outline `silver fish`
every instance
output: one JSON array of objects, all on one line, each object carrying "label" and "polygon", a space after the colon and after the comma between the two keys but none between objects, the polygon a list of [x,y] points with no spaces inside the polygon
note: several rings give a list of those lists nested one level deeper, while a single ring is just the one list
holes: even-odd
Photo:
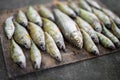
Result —
[{"label": "silver fish", "polygon": [[75,18],[76,16],[75,12],[68,6],[65,4],[61,2],[59,2],[56,4],[58,9],[59,9],[64,13],[71,17],[71,18]]},{"label": "silver fish", "polygon": [[99,20],[96,15],[92,13],[80,8],[80,16],[90,24],[91,24],[91,25],[94,29],[94,30],[98,32],[102,32],[102,27]]},{"label": "silver fish", "polygon": [[46,47],[47,53],[48,53],[54,58],[58,61],[62,61],[62,57],[58,48],[57,47],[57,46],[54,41],[52,37],[46,32],[45,33]]},{"label": "silver fish", "polygon": [[27,16],[29,20],[30,21],[37,24],[41,27],[42,27],[42,20],[38,12],[31,6],[30,5],[27,11]]},{"label": "silver fish", "polygon": [[50,20],[55,21],[53,13],[46,7],[44,5],[40,5],[39,8],[39,13],[42,17],[50,19]]},{"label": "silver fish", "polygon": [[29,34],[25,28],[16,22],[14,20],[15,29],[14,38],[17,43],[24,46],[24,47],[29,48],[31,47],[31,39]]},{"label": "silver fish", "polygon": [[28,23],[28,21],[26,16],[24,12],[23,11],[19,10],[16,16],[16,21],[20,24],[26,27],[27,27]]},{"label": "silver fish", "polygon": [[32,42],[30,50],[30,54],[32,63],[35,69],[39,69],[41,64],[41,61],[42,57],[40,52],[36,45]]},{"label": "silver fish", "polygon": [[120,39],[120,30],[111,18],[112,25],[111,29],[113,33],[116,37]]},{"label": "silver fish", "polygon": [[80,7],[90,12],[92,12],[92,10],[89,4],[84,0],[79,0],[79,3]]},{"label": "silver fish", "polygon": [[120,43],[119,39],[115,36],[103,25],[103,29],[102,33],[112,41],[116,46],[116,47],[120,47]]},{"label": "silver fish", "polygon": [[86,0],[91,6],[100,10],[102,9],[100,5],[94,0]]},{"label": "silver fish", "polygon": [[73,9],[76,14],[79,15],[80,15],[79,10],[79,6],[78,8],[77,4],[75,4],[72,0],[68,0],[68,6],[72,9]]},{"label": "silver fish", "polygon": [[114,13],[110,10],[105,8],[102,8],[102,11],[106,14],[112,19],[113,19],[115,23],[116,23],[119,28],[120,28],[120,18]]},{"label": "silver fish", "polygon": [[41,29],[42,28],[37,25],[31,22],[28,23],[28,28],[30,32],[30,35],[35,44],[42,50],[44,51],[45,49],[45,38],[43,30]]},{"label": "silver fish", "polygon": [[43,18],[43,28],[45,32],[47,32],[51,37],[52,35],[52,37],[57,45],[59,49],[63,49],[61,50],[66,51],[66,49],[64,41],[62,34],[56,24],[51,21],[47,19]]},{"label": "silver fish", "polygon": [[66,40],[70,42],[72,44],[79,48],[82,48],[83,46],[83,42],[82,35],[79,29],[77,24],[70,18],[65,14],[59,10],[58,9],[54,9],[54,11],[53,11],[55,16],[56,22],[58,26]]},{"label": "silver fish", "polygon": [[89,52],[96,55],[100,55],[99,51],[97,47],[92,40],[88,33],[86,32],[82,29],[81,30],[81,31],[83,35],[83,40],[85,41],[83,41],[85,49]]},{"label": "silver fish", "polygon": [[115,46],[111,40],[102,34],[97,32],[96,32],[100,41],[105,48],[114,49],[115,49]]},{"label": "silver fish", "polygon": [[102,24],[103,22],[107,28],[110,29],[111,29],[111,23],[110,19],[105,13],[100,10],[93,8],[92,9],[94,14],[98,17]]},{"label": "silver fish", "polygon": [[10,16],[10,17],[6,19],[4,26],[4,28],[6,35],[8,39],[11,39],[14,33],[15,29],[15,27],[12,20],[13,18],[13,16]]},{"label": "silver fish", "polygon": [[85,30],[90,36],[93,40],[94,42],[98,44],[99,42],[99,41],[98,37],[96,33],[90,24],[86,22],[86,21],[79,17],[75,17],[77,18],[75,20],[78,25],[79,28]]},{"label": "silver fish", "polygon": [[10,48],[11,56],[12,60],[22,68],[26,68],[26,59],[24,54],[22,50],[18,44],[12,39],[10,43]]}]

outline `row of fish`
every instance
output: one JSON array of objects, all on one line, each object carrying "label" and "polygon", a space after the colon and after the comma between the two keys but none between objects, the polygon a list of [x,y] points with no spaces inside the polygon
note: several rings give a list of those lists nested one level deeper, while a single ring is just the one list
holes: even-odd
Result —
[{"label": "row of fish", "polygon": [[53,13],[46,7],[42,5],[39,6],[39,11],[36,11],[35,8],[31,7],[31,6],[27,9],[26,14],[23,11],[19,10],[17,14],[6,19],[5,24],[5,32],[9,40],[10,39],[11,39],[10,50],[11,50],[11,54],[13,61],[19,65],[20,67],[25,68],[26,66],[26,59],[24,54],[20,46],[18,45],[21,45],[28,49],[30,49],[31,60],[33,64],[34,68],[35,68],[39,69],[41,64],[41,54],[40,50],[45,51],[45,50],[54,58],[58,61],[62,61],[62,57],[60,52],[59,49],[65,51],[66,51],[66,47],[64,41],[64,39],[79,49],[83,48],[84,47],[87,51],[96,55],[100,55],[99,51],[96,45],[97,44],[101,43],[104,47],[111,49],[115,49],[116,47],[120,47],[120,40],[119,42],[120,36],[120,31],[119,27],[120,23],[120,18],[111,11],[105,8],[102,8],[98,3],[93,0],[92,1],[88,0],[79,0],[80,7],[76,5],[73,1],[69,0],[67,5],[61,2],[57,2],[56,4],[56,8],[53,9]]}]

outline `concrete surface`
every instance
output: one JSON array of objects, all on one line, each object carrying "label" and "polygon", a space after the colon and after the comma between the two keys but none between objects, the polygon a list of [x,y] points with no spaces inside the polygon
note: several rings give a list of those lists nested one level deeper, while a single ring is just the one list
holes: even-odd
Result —
[{"label": "concrete surface", "polygon": [[[85,61],[72,64],[64,66],[51,69],[40,72],[28,74],[28,75],[18,77],[13,80],[120,80],[120,52],[118,52],[113,54],[112,54],[97,58],[90,60]],[[32,4],[33,5],[37,3],[37,4],[42,3],[44,3],[52,1],[53,0],[0,0],[0,11],[4,10],[11,9],[28,5]],[[7,75],[4,62],[3,59],[2,54],[1,43],[0,46],[0,80],[9,80],[7,76]],[[100,0],[102,1],[109,6],[113,10],[119,14],[120,14],[120,9],[119,11],[120,5],[115,5],[117,4],[116,3],[120,4],[120,0]],[[112,5],[108,4],[111,3]],[[115,7],[117,6],[117,8]]]}]

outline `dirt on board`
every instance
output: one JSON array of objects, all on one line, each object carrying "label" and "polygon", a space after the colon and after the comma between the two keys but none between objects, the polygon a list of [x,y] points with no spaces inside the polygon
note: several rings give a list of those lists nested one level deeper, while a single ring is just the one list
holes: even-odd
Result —
[{"label": "dirt on board", "polygon": [[[30,54],[29,50],[26,50],[23,46],[22,48],[26,57],[27,61],[27,67],[26,69],[22,69],[15,64],[12,60],[10,54],[10,49],[9,51],[10,43],[10,39],[9,41],[5,35],[4,28],[3,29],[3,24],[7,17],[8,17],[17,13],[18,10],[21,10],[26,11],[27,7],[23,7],[25,8],[21,8],[12,10],[4,11],[0,13],[1,14],[0,17],[0,27],[2,28],[1,31],[1,40],[3,52],[3,55],[7,70],[8,76],[11,78],[16,77],[22,75],[24,75],[30,73],[39,71],[51,68],[60,66],[73,63],[86,60],[91,59],[96,57],[100,57],[99,56],[95,56],[87,52],[84,48],[80,50],[77,49],[69,44],[70,43],[65,42],[67,50],[67,52],[65,53],[61,51],[63,61],[62,59],[62,62],[58,62],[49,55],[48,53],[44,52],[41,51],[42,55],[42,61],[41,68],[39,70],[35,70],[32,65],[30,58]],[[120,49],[110,50],[103,47],[100,44],[98,45],[97,46],[100,52],[100,56],[107,54],[113,53],[117,51],[120,51]],[[47,4],[45,5],[49,8],[51,8],[53,4],[51,3],[52,4]],[[33,7],[36,8],[34,9],[38,10],[38,5]]]}]

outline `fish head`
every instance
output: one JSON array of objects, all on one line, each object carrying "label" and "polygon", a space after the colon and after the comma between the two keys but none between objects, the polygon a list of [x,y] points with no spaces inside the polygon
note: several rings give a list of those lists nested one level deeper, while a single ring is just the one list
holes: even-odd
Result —
[{"label": "fish head", "polygon": [[40,43],[39,48],[44,51],[45,51],[46,47],[45,46],[45,42],[44,41]]},{"label": "fish head", "polygon": [[24,44],[25,48],[29,49],[31,46],[31,41],[29,39],[27,42],[26,40]]},{"label": "fish head", "polygon": [[56,44],[59,48],[59,49],[63,49],[61,50],[66,51],[66,49],[65,44],[63,40],[59,40]]},{"label": "fish head", "polygon": [[9,32],[9,34],[7,34],[8,39],[11,39],[13,34],[14,33]]},{"label": "fish head", "polygon": [[33,66],[35,69],[39,69],[41,64],[40,60],[41,61],[42,60],[37,59],[37,60],[33,62]]},{"label": "fish head", "polygon": [[60,54],[59,50],[55,49],[57,50],[53,50],[51,56],[52,54],[52,58],[53,56],[57,61],[61,62],[62,60],[61,54]]},{"label": "fish head", "polygon": [[26,68],[26,62],[25,58],[21,58],[15,63],[22,68]]},{"label": "fish head", "polygon": [[70,36],[70,40],[72,40],[70,42],[77,47],[81,49],[83,45],[82,36],[80,32],[78,31],[73,32]]}]

